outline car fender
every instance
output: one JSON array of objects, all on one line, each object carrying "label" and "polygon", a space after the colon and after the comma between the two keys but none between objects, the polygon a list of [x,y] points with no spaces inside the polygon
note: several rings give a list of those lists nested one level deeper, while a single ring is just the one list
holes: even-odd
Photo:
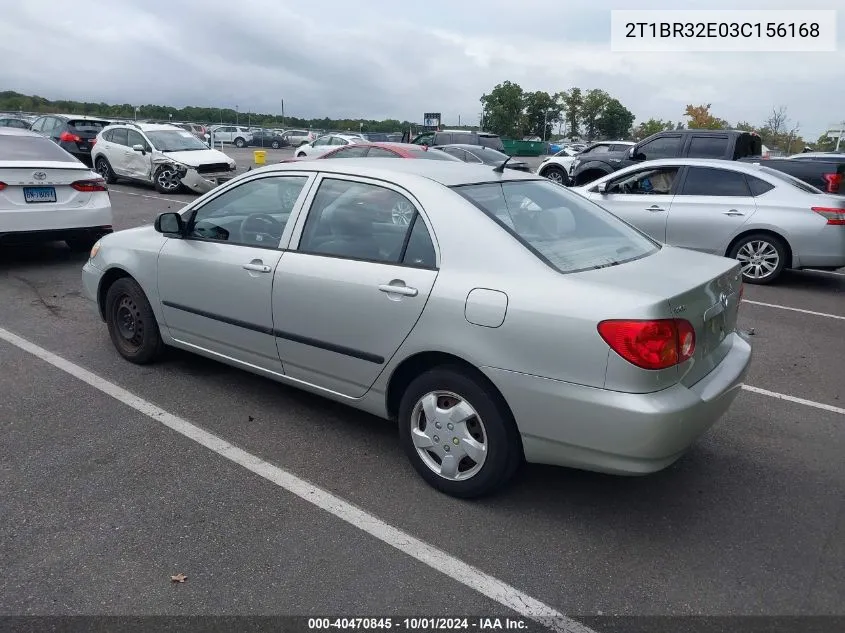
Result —
[{"label": "car fender", "polygon": [[740,235],[758,231],[763,231],[775,234],[783,240],[789,248],[792,255],[792,263],[786,267],[800,267],[800,258],[795,245],[793,235],[783,226],[775,225],[765,222],[754,222],[754,213],[747,221],[736,229],[722,246],[722,252],[727,256],[729,247]]}]

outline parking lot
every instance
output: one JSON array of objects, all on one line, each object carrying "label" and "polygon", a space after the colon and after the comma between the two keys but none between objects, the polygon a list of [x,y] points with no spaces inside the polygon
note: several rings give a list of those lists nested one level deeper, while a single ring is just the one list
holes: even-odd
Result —
[{"label": "parking lot", "polygon": [[[726,416],[677,463],[656,476],[623,478],[549,467],[525,466],[504,493],[478,501],[462,501],[436,493],[417,476],[400,449],[392,424],[197,356],[174,351],[160,364],[142,367],[122,361],[114,350],[104,326],[80,291],[80,273],[86,257],[71,254],[62,244],[0,249],[0,435],[3,447],[3,520],[0,526],[0,614],[152,614],[453,615],[557,616],[558,630],[576,630],[579,621],[603,631],[595,616],[845,615],[845,289],[845,271],[790,273],[775,287],[747,286],[739,324],[749,333],[756,354],[745,389]],[[159,212],[181,208],[193,195],[162,196],[149,188],[120,183],[110,187],[116,230],[152,223]],[[252,149],[226,149],[243,170],[252,163]],[[267,150],[267,163],[292,155],[292,150]],[[172,584],[171,575],[182,573],[188,581]]]}]

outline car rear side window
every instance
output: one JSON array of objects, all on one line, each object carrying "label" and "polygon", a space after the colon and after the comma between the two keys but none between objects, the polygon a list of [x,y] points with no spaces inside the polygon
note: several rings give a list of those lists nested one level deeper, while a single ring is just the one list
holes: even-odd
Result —
[{"label": "car rear side window", "polygon": [[752,196],[759,196],[775,188],[774,185],[756,177],[746,175],[746,179],[750,188]]},{"label": "car rear side window", "polygon": [[727,156],[728,150],[729,140],[727,136],[693,136],[691,140],[688,152],[689,157],[700,158],[721,158]]},{"label": "car rear side window", "polygon": [[436,268],[436,258],[435,249],[429,232],[422,218],[417,214],[413,222],[413,226],[408,241],[402,261],[405,265],[429,268]]},{"label": "car rear side window", "polygon": [[457,186],[452,189],[493,219],[545,262],[562,273],[570,273],[616,265],[644,257],[659,251],[660,245],[602,208],[579,195],[546,180],[532,180]]},{"label": "car rear side window", "polygon": [[778,170],[763,166],[759,168],[762,172],[779,179],[807,193],[820,194],[825,192],[799,179]]},{"label": "car rear side window", "polygon": [[689,167],[685,180],[679,195],[714,196],[747,197],[751,195],[743,173],[717,168]]},{"label": "car rear side window", "polygon": [[[500,151],[504,151],[504,146],[500,137],[498,136],[478,135],[478,144],[482,146],[491,148]],[[470,140],[470,144],[472,143]]]},{"label": "car rear side window", "polygon": [[117,128],[112,131],[112,142],[123,145],[128,145],[128,130],[125,128]]},{"label": "car rear side window", "polygon": [[41,136],[22,136],[0,135],[0,160],[17,160],[52,161],[78,163],[79,161],[49,139]]},{"label": "car rear side window", "polygon": [[305,253],[324,255],[382,263],[399,264],[402,260],[407,237],[416,216],[416,208],[405,196],[392,189],[368,183],[327,178],[322,181],[309,211],[298,250]]}]

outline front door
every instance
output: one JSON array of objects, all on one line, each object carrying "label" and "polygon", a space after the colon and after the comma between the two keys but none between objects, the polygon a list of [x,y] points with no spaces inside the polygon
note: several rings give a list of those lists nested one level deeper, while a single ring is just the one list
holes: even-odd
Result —
[{"label": "front door", "polygon": [[608,181],[605,195],[598,193],[595,186],[589,189],[589,198],[658,241],[666,243],[666,230],[668,214],[673,203],[675,186],[679,167],[656,167],[636,170]]},{"label": "front door", "polygon": [[168,239],[158,257],[158,289],[165,323],[171,335],[184,344],[230,358],[248,365],[280,374],[283,370],[275,342],[271,299],[274,273],[283,253],[280,247],[289,236],[293,227],[287,221],[298,206],[309,179],[306,175],[261,175],[227,189],[189,214],[185,239]]},{"label": "front door", "polygon": [[[151,176],[152,157],[149,145],[141,134],[134,130],[128,130],[128,149],[131,151],[126,154],[126,165],[127,175],[137,179],[149,180]],[[138,145],[145,148],[144,152],[135,151],[133,148]]]},{"label": "front door", "polygon": [[[364,395],[411,331],[422,313],[437,275],[437,262],[432,238],[418,205],[404,192],[387,184],[342,177],[323,177],[312,197],[308,214],[298,225],[294,239],[300,234],[297,249],[286,252],[277,269],[273,289],[273,312],[278,346],[287,376],[351,397]],[[413,210],[410,224],[393,224],[392,211],[397,204],[407,205]]]},{"label": "front door", "polygon": [[742,172],[712,167],[686,167],[686,174],[678,191],[673,200],[667,223],[667,244],[724,256],[731,240],[756,211],[755,200]]}]

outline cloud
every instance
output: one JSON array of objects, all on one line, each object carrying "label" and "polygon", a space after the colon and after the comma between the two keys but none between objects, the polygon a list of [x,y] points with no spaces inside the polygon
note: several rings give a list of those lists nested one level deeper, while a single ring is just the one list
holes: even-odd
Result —
[{"label": "cloud", "polygon": [[[814,138],[833,122],[844,117],[845,85],[834,72],[845,65],[844,53],[715,53],[709,54],[611,53],[609,43],[610,9],[630,7],[627,2],[530,0],[430,0],[425,3],[368,0],[352,3],[341,0],[243,0],[239,2],[171,0],[77,0],[71,7],[63,0],[30,0],[5,7],[0,46],[0,87],[55,98],[140,104],[151,103],[237,107],[242,111],[279,112],[283,98],[287,115],[310,117],[350,117],[420,119],[424,111],[441,111],[447,123],[477,121],[481,95],[507,79],[529,90],[559,91],[574,86],[604,89],[622,101],[641,120],[654,117],[681,121],[686,103],[713,103],[713,113],[730,121],[762,122],[775,105],[785,105],[806,136]],[[740,9],[794,8],[794,3],[745,1]],[[737,8],[735,2],[687,2],[686,8]],[[670,8],[670,2],[639,0],[638,9]],[[812,8],[837,8],[839,0],[817,1]]]}]

